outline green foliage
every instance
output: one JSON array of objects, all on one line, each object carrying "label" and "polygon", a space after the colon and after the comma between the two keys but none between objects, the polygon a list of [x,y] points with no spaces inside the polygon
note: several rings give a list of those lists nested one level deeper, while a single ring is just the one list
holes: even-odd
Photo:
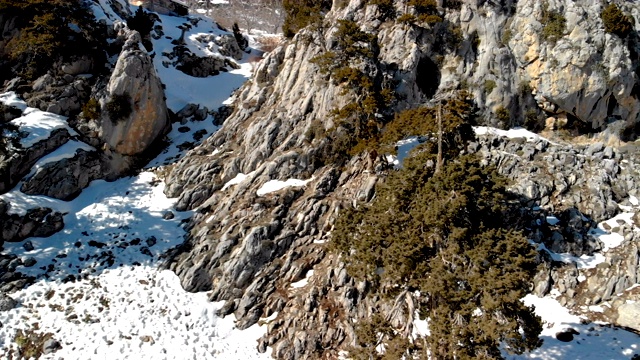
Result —
[{"label": "green foliage", "polygon": [[350,20],[338,19],[338,28],[335,35],[338,42],[338,47],[342,52],[344,57],[350,59],[356,57],[372,58],[376,55],[377,41],[377,37],[373,34],[367,33],[361,30],[359,26],[355,21]]},{"label": "green foliage", "polygon": [[322,21],[324,12],[331,8],[331,0],[283,0],[283,8],[285,12],[285,19],[283,25],[283,32],[285,37],[291,38],[301,29],[312,24],[320,24]]},{"label": "green foliage", "polygon": [[[436,118],[437,107],[422,107],[405,110],[396,114],[393,120],[386,125],[380,138],[380,143],[384,145],[389,145],[394,144],[398,141],[411,136],[423,136],[437,133],[438,129]],[[442,107],[442,127],[445,134],[454,134],[463,125],[473,125],[475,117],[473,105],[470,94],[465,91],[460,91],[456,97],[448,100],[446,104]],[[453,139],[448,143],[454,144]]]},{"label": "green foliage", "polygon": [[[384,113],[391,105],[395,99],[395,95],[393,91],[353,64],[373,63],[377,61],[378,46],[376,35],[362,31],[356,22],[348,20],[338,20],[335,37],[337,41],[335,51],[329,51],[315,57],[311,61],[317,65],[321,73],[330,75],[334,84],[342,86],[342,94],[351,93],[358,99],[342,107],[333,109],[332,113],[336,127],[333,131],[341,129],[351,136],[340,135],[336,145],[336,138],[332,140],[331,148],[339,154],[352,155],[366,149],[370,149],[383,126],[385,118]],[[336,159],[342,160],[344,156],[340,155]],[[330,158],[322,156],[323,160]],[[325,160],[320,163],[327,164]]]},{"label": "green foliage", "polygon": [[495,114],[499,124],[501,128],[508,128],[511,122],[511,118],[510,111],[503,106],[500,106],[500,107],[496,109]]},{"label": "green foliage", "polygon": [[566,20],[562,13],[549,9],[548,3],[544,2],[542,6],[542,17],[541,22],[543,25],[542,36],[543,40],[554,43],[558,40],[563,36],[566,29]]},{"label": "green foliage", "polygon": [[[425,163],[435,160],[434,146],[428,142],[419,153],[406,160],[402,171],[390,174],[386,181],[377,187],[374,201],[357,209],[345,209],[340,213],[329,248],[342,254],[351,275],[360,280],[368,280],[374,293],[391,299],[404,291],[409,293],[420,292],[419,303],[422,317],[428,317],[431,335],[424,342],[433,359],[502,358],[500,348],[504,345],[509,352],[520,353],[540,346],[538,336],[542,328],[540,319],[519,300],[528,293],[531,280],[536,272],[536,252],[521,233],[509,228],[509,195],[506,190],[506,180],[491,168],[479,166],[479,159],[472,156],[456,156],[454,151],[448,153],[448,160],[437,174]],[[389,334],[388,324],[373,321],[358,332],[360,345],[369,346],[380,338],[371,334]],[[417,350],[406,346],[405,351],[410,353]]]},{"label": "green foliage", "polygon": [[406,5],[414,7],[416,11],[419,15],[424,14],[433,14],[437,13],[437,2],[434,0],[408,0]]},{"label": "green foliage", "polygon": [[238,22],[234,22],[232,29],[233,34],[240,49],[244,51],[248,46],[248,40],[243,36],[237,23]]},{"label": "green foliage", "polygon": [[377,5],[378,9],[382,19],[383,20],[396,17],[396,12],[394,2],[393,0],[368,0],[368,5]]},{"label": "green foliage", "polygon": [[417,19],[414,15],[406,13],[398,17],[397,21],[401,23],[410,24],[414,24],[417,20]]},{"label": "green foliage", "polygon": [[538,114],[538,112],[534,109],[528,109],[524,115],[524,127],[529,130],[536,132],[542,131],[545,126],[544,118]]},{"label": "green foliage", "polygon": [[131,30],[135,30],[139,32],[142,38],[148,37],[150,33],[153,29],[154,21],[152,17],[144,11],[144,10],[140,5],[134,14],[134,16],[127,19],[127,25]]},{"label": "green foliage", "polygon": [[37,333],[32,330],[26,330],[18,329],[15,334],[14,341],[18,348],[18,358],[23,359],[39,359],[43,354],[43,346],[46,341],[53,338],[53,333]]},{"label": "green foliage", "polygon": [[0,10],[4,15],[16,17],[16,25],[20,32],[19,36],[12,38],[7,42],[5,50],[9,56],[6,60],[9,64],[9,68],[20,69],[14,74],[8,73],[0,74],[0,80],[12,76],[19,75],[29,79],[33,79],[45,73],[53,63],[61,58],[65,61],[77,56],[103,52],[103,35],[95,25],[95,18],[85,2],[77,0],[32,0],[20,1],[2,0],[0,4]]},{"label": "green foliage", "polygon": [[615,3],[611,3],[602,11],[601,15],[606,31],[617,35],[621,38],[625,38],[633,28],[632,23],[629,17],[625,15]]},{"label": "green foliage", "polygon": [[484,85],[484,90],[487,95],[489,94],[495,89],[497,85],[496,85],[495,81],[491,80],[485,80]]},{"label": "green foliage", "polygon": [[125,119],[131,114],[133,110],[132,105],[132,100],[129,94],[125,93],[126,94],[112,95],[110,100],[106,103],[105,107],[107,111],[112,122],[116,123],[117,122]]},{"label": "green foliage", "polygon": [[433,26],[438,23],[440,23],[444,20],[440,16],[437,9],[437,4],[435,0],[408,0],[407,5],[414,7],[417,14],[417,19],[421,22],[423,22],[431,26]]},{"label": "green foliage", "polygon": [[513,34],[511,29],[507,28],[503,31],[503,33],[501,39],[501,41],[504,46],[508,46],[509,43],[512,38]]},{"label": "green foliage", "polygon": [[84,117],[91,120],[95,120],[99,118],[101,113],[101,108],[99,102],[94,98],[90,98],[84,106],[83,104],[82,110]]}]

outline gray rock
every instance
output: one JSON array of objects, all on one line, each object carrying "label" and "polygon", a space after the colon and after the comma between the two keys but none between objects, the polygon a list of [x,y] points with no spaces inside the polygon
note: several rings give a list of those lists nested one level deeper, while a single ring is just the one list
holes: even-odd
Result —
[{"label": "gray rock", "polygon": [[38,169],[34,175],[24,181],[21,187],[21,192],[32,195],[44,195],[58,199],[65,200],[71,200],[80,194],[82,190],[88,186],[93,180],[99,179],[108,178],[114,175],[108,163],[104,160],[102,155],[96,152],[91,152],[79,150],[75,156],[58,161],[49,163]]},{"label": "gray rock", "polygon": [[188,118],[194,115],[195,112],[199,109],[199,105],[190,103],[186,105],[183,108],[177,112],[176,115],[179,118]]},{"label": "gray rock", "polygon": [[637,302],[633,303],[625,303],[619,306],[617,310],[617,324],[623,326],[631,328],[637,331],[640,331],[640,303]]},{"label": "gray rock", "polygon": [[194,116],[194,120],[199,121],[201,121],[207,118],[208,114],[208,110],[206,107],[202,107],[195,111]]},{"label": "gray rock", "polygon": [[31,241],[27,241],[23,244],[23,248],[26,250],[24,251],[33,251],[34,249],[34,247]]},{"label": "gray rock", "polygon": [[34,91],[42,91],[46,89],[47,87],[52,85],[55,83],[55,79],[49,74],[45,74],[34,81],[32,87]]},{"label": "gray rock", "polygon": [[69,132],[65,129],[57,129],[51,132],[48,138],[40,141],[27,149],[23,149],[8,157],[0,160],[0,193],[4,193],[14,186],[26,175],[31,171],[31,167],[43,156],[53,151],[68,141],[70,137]]},{"label": "gray rock", "polygon": [[31,257],[27,257],[27,258],[23,260],[23,265],[26,267],[33,267],[37,262],[37,260],[35,258]]},{"label": "gray rock", "polygon": [[15,308],[18,304],[18,302],[14,299],[8,295],[2,292],[0,292],[0,311],[5,312],[3,311],[8,311]]},{"label": "gray rock", "polygon": [[223,55],[232,57],[237,60],[241,60],[243,56],[243,53],[238,44],[234,36],[230,34],[224,34],[214,39],[219,47],[219,52]]},{"label": "gray rock", "polygon": [[127,40],[119,57],[112,74],[107,89],[110,96],[106,99],[102,99],[101,104],[104,109],[111,96],[127,94],[131,98],[133,109],[132,113],[124,119],[115,122],[110,119],[107,111],[103,112],[100,123],[100,136],[114,152],[124,155],[136,155],[145,151],[157,139],[165,134],[170,128],[168,113],[160,80],[157,75],[151,59],[148,54],[140,49],[140,35],[135,31],[128,33]]},{"label": "gray rock", "polygon": [[70,63],[64,64],[61,69],[65,74],[72,75],[77,75],[91,72],[93,65],[93,61],[88,56],[84,56],[79,59],[74,60]]},{"label": "gray rock", "polygon": [[42,350],[43,354],[49,354],[54,352],[62,348],[60,342],[54,339],[48,339],[43,343]]}]

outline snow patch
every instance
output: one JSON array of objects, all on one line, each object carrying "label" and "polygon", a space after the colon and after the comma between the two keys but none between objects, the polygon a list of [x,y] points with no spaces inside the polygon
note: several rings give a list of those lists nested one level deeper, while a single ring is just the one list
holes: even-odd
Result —
[{"label": "snow patch", "polygon": [[254,173],[255,175],[255,171],[254,171],[247,174],[239,173],[232,179],[226,182],[223,186],[221,190],[222,191],[223,191],[231,186],[239,184],[248,178],[253,176]]},{"label": "snow patch", "polygon": [[263,196],[269,193],[275,192],[288,187],[302,187],[307,185],[310,181],[314,180],[314,177],[309,178],[311,179],[305,180],[293,179],[289,179],[285,181],[276,180],[272,180],[268,181],[261,186],[257,191],[257,196]]},{"label": "snow patch", "polygon": [[39,141],[47,139],[54,130],[63,128],[67,130],[71,136],[79,135],[74,130],[69,127],[66,121],[66,117],[32,108],[26,108],[22,117],[12,120],[10,123],[18,127],[22,133],[23,131],[28,135],[20,139],[21,144],[23,148],[28,148],[39,142]]},{"label": "snow patch", "polygon": [[23,111],[25,111],[28,107],[25,101],[22,100],[15,92],[11,91],[12,92],[8,92],[0,94],[0,102],[4,104],[5,105],[18,108]]},{"label": "snow patch", "polygon": [[313,270],[309,270],[306,274],[304,279],[301,280],[293,283],[291,285],[292,288],[300,288],[306,286],[308,283],[308,279],[312,276],[314,272]]}]

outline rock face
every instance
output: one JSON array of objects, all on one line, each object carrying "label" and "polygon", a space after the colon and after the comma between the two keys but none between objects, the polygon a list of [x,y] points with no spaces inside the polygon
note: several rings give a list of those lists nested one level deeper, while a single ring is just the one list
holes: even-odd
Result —
[{"label": "rock face", "polygon": [[44,195],[63,200],[70,200],[80,194],[82,190],[88,186],[91,181],[98,179],[109,178],[113,176],[107,160],[97,152],[89,152],[81,150],[72,158],[66,159],[48,164],[37,170],[35,174],[24,181],[21,187],[21,191],[26,194],[33,195]]},{"label": "rock face", "polygon": [[[513,2],[462,1],[461,9],[447,9],[445,19],[460,29],[460,42],[450,49],[430,28],[384,21],[377,6],[354,0],[327,13],[324,26],[303,30],[289,42],[270,53],[256,69],[253,80],[236,94],[236,108],[220,130],[175,165],[167,178],[166,195],[178,197],[177,210],[197,209],[191,220],[188,240],[168,258],[167,266],[175,271],[188,291],[210,291],[212,301],[226,300],[220,314],[235,314],[240,329],[278,312],[258,346],[262,352],[271,347],[275,358],[290,359],[336,357],[339,349],[349,345],[355,337],[351,321],[381,311],[406,332],[411,334],[412,294],[401,295],[394,304],[372,303],[366,298],[367,285],[350,278],[339,258],[326,254],[322,244],[330,239],[330,231],[339,209],[357,201],[370,201],[377,181],[389,167],[379,157],[361,154],[342,164],[318,161],[332,144],[309,134],[333,128],[332,110],[356,100],[320,73],[311,59],[336,46],[337,19],[354,20],[362,30],[376,34],[381,48],[375,59],[366,60],[358,67],[371,77],[394,84],[398,98],[395,111],[426,103],[435,95],[461,88],[471,91],[486,123],[508,125],[523,120],[527,108],[539,117],[545,110],[597,126],[611,116],[633,123],[637,121],[637,100],[626,89],[635,82],[634,61],[621,40],[604,33],[599,16],[600,4],[580,10],[583,21],[568,19],[566,33],[554,44],[541,40],[540,3],[533,0]],[[618,213],[617,202],[637,192],[638,175],[632,167],[621,166],[623,160],[634,161],[630,155],[601,144],[576,148],[541,140],[506,139],[484,135],[467,150],[481,155],[487,164],[495,164],[502,173],[516,180],[511,190],[520,196],[523,206],[523,226],[530,225],[532,239],[552,251],[591,255],[604,245],[589,233],[596,222]],[[559,287],[567,296],[577,294],[579,269],[553,262],[544,250],[540,255],[544,263],[536,288],[542,294]],[[263,195],[258,191],[267,181],[292,179],[309,180],[304,187],[292,187]],[[569,1],[552,1],[549,7],[561,10],[569,18],[578,13],[578,5]],[[592,38],[594,46],[568,54],[568,46]],[[521,44],[527,41],[537,47],[536,58],[527,59]],[[289,285],[306,277],[310,269],[314,271],[301,289]],[[400,15],[406,11],[405,2],[394,2]],[[498,121],[494,113],[503,107],[508,113]],[[589,82],[591,92],[581,90],[577,82]],[[546,222],[548,214],[557,216],[559,223]],[[594,71],[604,67],[608,75]],[[503,32],[512,31],[510,40]]]},{"label": "rock face", "polygon": [[41,141],[26,149],[22,149],[10,154],[9,158],[0,159],[0,194],[9,190],[19,182],[22,177],[29,173],[32,166],[43,156],[51,152],[67,142],[71,136],[66,129],[58,129],[51,132],[51,135],[46,139]]},{"label": "rock face", "polygon": [[0,245],[5,242],[18,242],[30,237],[47,237],[61,230],[64,226],[63,218],[61,213],[55,212],[48,208],[34,208],[27,211],[25,215],[11,214],[9,212],[10,206],[4,201],[0,199]]},{"label": "rock face", "polygon": [[107,98],[100,101],[103,109],[114,95],[128,95],[131,99],[132,112],[123,119],[110,119],[108,112],[104,112],[101,119],[100,136],[112,150],[122,155],[137,155],[147,150],[152,143],[167,132],[170,126],[162,85],[155,71],[151,58],[141,47],[141,41],[140,36],[135,30],[128,34],[126,42],[118,59],[107,87],[108,94]]},{"label": "rock face", "polygon": [[[533,90],[537,103],[544,109],[552,112],[572,115],[596,128],[600,128],[605,125],[609,117],[635,122],[639,120],[640,102],[632,90],[639,80],[635,70],[638,64],[634,46],[616,35],[605,32],[600,15],[605,4],[601,3],[585,3],[569,1],[549,1],[549,10],[560,12],[566,20],[566,30],[561,38],[555,42],[543,40],[541,33],[545,24],[531,19],[541,19],[543,10],[540,2],[534,1],[519,2],[515,15],[509,28],[513,35],[507,44],[513,55],[519,79],[527,82]],[[617,2],[623,11],[637,16],[637,8],[626,2]]]}]

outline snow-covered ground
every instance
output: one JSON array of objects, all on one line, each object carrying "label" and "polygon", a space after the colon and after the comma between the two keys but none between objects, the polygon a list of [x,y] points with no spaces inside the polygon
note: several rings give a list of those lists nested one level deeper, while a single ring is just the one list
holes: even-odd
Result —
[{"label": "snow-covered ground", "polygon": [[[12,213],[25,214],[28,209],[39,206],[48,207],[64,213],[65,229],[47,238],[31,238],[19,243],[4,243],[4,253],[14,254],[27,263],[35,261],[33,267],[18,266],[17,270],[37,278],[34,284],[10,295],[20,303],[17,308],[0,314],[0,359],[16,355],[17,345],[14,338],[18,329],[51,334],[63,347],[42,359],[264,359],[270,356],[256,352],[257,340],[266,331],[265,324],[240,331],[235,328],[233,315],[220,319],[214,313],[223,304],[209,302],[206,293],[189,293],[183,290],[175,273],[158,268],[166,251],[182,243],[186,233],[183,226],[190,213],[172,212],[175,199],[167,199],[163,192],[164,184],[152,171],[143,171],[138,175],[111,182],[95,181],[74,200],[67,202],[41,196],[29,196],[19,191],[20,184],[0,198],[10,202]],[[252,73],[247,57],[239,62],[240,69],[207,78],[190,77],[170,66],[164,67],[162,52],[171,52],[171,39],[179,38],[186,19],[160,15],[165,37],[154,41],[155,66],[166,88],[167,106],[175,112],[191,102],[215,111]],[[49,136],[56,128],[66,128],[74,136],[64,117],[29,108],[13,93],[0,94],[0,102],[18,107],[26,112],[13,122],[27,135],[21,141],[23,148]],[[158,166],[179,159],[188,149],[183,143],[197,144],[194,134],[199,132],[203,140],[217,130],[212,118],[175,125],[169,136],[170,146],[148,166]],[[215,55],[194,39],[200,34],[219,34],[223,33],[210,20],[203,18],[184,35],[188,47],[198,55]],[[96,150],[86,144],[74,139],[38,161],[33,170],[48,163],[73,156],[78,149],[89,151]],[[111,23],[119,18],[108,5],[108,0],[101,0],[92,6],[97,17]]]},{"label": "snow-covered ground", "polygon": [[[543,330],[541,336],[543,344],[540,348],[530,353],[517,356],[515,355],[503,354],[508,360],[535,359],[553,360],[566,359],[592,360],[617,359],[630,359],[635,354],[640,354],[640,337],[633,333],[612,327],[607,324],[586,321],[584,318],[571,314],[567,309],[563,307],[551,296],[540,298],[534,295],[528,295],[523,300],[526,305],[535,305],[536,313],[543,319]],[[578,334],[573,334],[573,340],[569,342],[564,342],[557,339],[556,334],[571,329],[575,330]]]}]

